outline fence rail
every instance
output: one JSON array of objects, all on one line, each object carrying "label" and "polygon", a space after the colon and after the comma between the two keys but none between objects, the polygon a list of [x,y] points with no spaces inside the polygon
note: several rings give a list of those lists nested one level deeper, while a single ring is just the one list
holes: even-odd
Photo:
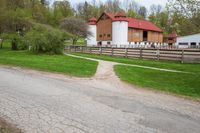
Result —
[{"label": "fence rail", "polygon": [[78,46],[66,46],[65,49],[68,52],[84,53],[91,54],[106,55],[110,56],[114,56],[130,58],[150,59],[157,60],[168,60],[179,61],[182,63],[200,63],[200,51],[199,49],[195,50],[185,49],[162,49],[144,48],[123,48],[105,47],[96,47]]}]

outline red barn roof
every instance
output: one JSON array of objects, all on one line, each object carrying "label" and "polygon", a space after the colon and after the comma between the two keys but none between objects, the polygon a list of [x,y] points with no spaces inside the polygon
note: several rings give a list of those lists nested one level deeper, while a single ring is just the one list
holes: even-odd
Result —
[{"label": "red barn roof", "polygon": [[93,17],[88,20],[90,21],[96,21],[98,20],[94,17]]},{"label": "red barn roof", "polygon": [[97,20],[94,16],[93,18],[90,18],[88,22],[89,25],[96,25]]},{"label": "red barn roof", "polygon": [[[137,19],[128,17],[123,17],[126,16],[122,13],[116,13],[118,14],[110,13],[103,13],[102,16],[105,14],[106,15],[110,18],[111,18],[112,21],[126,21],[130,24],[128,24],[129,28],[133,28],[138,29],[147,30],[159,32],[164,32],[161,29],[151,22],[150,21],[142,20]],[[116,16],[124,16],[119,18],[117,17],[116,19]],[[99,19],[97,22],[98,24]],[[101,18],[100,16],[99,20]]]},{"label": "red barn roof", "polygon": [[140,20],[132,18],[128,18],[129,24],[128,24],[130,28],[133,28],[140,29],[153,31],[162,32],[162,30],[156,26],[156,25],[149,21],[144,20]]}]

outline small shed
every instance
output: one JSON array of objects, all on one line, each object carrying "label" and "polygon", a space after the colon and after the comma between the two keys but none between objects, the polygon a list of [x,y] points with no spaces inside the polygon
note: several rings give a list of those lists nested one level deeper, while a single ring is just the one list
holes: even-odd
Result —
[{"label": "small shed", "polygon": [[200,33],[191,35],[186,36],[182,36],[178,37],[177,38],[176,46],[179,48],[200,48]]},{"label": "small shed", "polygon": [[164,42],[168,44],[170,48],[171,46],[172,48],[173,44],[174,46],[177,40],[178,35],[176,34],[178,33],[174,32],[164,37]]}]

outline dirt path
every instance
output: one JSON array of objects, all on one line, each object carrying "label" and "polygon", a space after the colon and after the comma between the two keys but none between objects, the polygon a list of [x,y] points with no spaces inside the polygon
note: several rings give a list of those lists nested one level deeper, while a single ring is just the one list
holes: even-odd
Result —
[{"label": "dirt path", "polygon": [[130,64],[120,63],[108,61],[104,61],[102,60],[96,59],[85,57],[75,55],[69,54],[65,54],[65,55],[77,58],[80,58],[94,61],[103,62],[107,62],[107,64],[120,65],[129,66],[142,68],[156,70],[169,72],[182,73],[192,73],[190,72],[180,71],[176,70],[166,69],[159,68],[146,66],[136,65]]},{"label": "dirt path", "polygon": [[0,67],[0,80],[0,116],[9,122],[18,125],[19,128],[28,133],[30,132],[45,133],[43,132],[54,133],[65,132],[69,133],[73,132],[88,133],[114,133],[153,132],[186,133],[190,132],[195,133],[199,133],[200,129],[200,103],[173,96],[146,90],[121,82],[115,74],[112,67],[118,63],[97,60],[99,64],[96,75],[91,78],[80,78],[68,77],[64,75],[18,68],[19,67]]}]

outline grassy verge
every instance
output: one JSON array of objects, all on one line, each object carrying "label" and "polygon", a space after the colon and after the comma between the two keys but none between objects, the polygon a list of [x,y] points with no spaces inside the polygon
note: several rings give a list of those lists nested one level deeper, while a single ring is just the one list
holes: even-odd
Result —
[{"label": "grassy verge", "polygon": [[83,54],[77,54],[77,53],[74,55],[81,55],[81,56],[111,61],[129,64],[134,64],[138,65],[154,67],[168,69],[177,70],[181,71],[192,72],[192,74],[179,73],[175,73],[162,71],[148,69],[133,67],[128,66],[116,65],[114,69],[116,73],[120,78],[122,80],[134,85],[138,86],[152,89],[171,93],[179,95],[186,96],[199,99],[200,97],[200,64],[182,64],[177,62],[167,61],[142,60],[136,59],[131,59],[119,57],[101,56],[97,55]]},{"label": "grassy verge", "polygon": [[84,54],[75,53],[73,54],[78,55],[86,57],[100,59],[110,61],[122,63],[131,64],[146,66],[161,68],[168,69],[183,71],[191,72],[200,74],[200,64],[182,64],[178,62],[169,61],[165,61],[149,60],[132,59],[120,57],[102,56],[104,55],[100,56],[101,55]]},{"label": "grassy verge", "polygon": [[142,68],[130,67],[128,66],[116,65],[114,69],[117,74],[120,78],[122,80],[135,85],[137,86],[149,88],[161,91],[163,91],[176,94],[179,95],[187,96],[200,99],[200,74],[189,74],[177,73],[167,72],[155,70],[146,69]]},{"label": "grassy verge", "polygon": [[95,74],[98,63],[93,61],[83,60],[85,59],[79,59],[62,55],[46,55],[42,54],[38,55],[30,53],[26,51],[13,51],[9,50],[9,48],[4,45],[4,49],[0,49],[0,64],[8,65],[12,65],[17,66],[31,68],[33,69],[46,71],[55,72],[61,73],[73,76],[82,77],[89,77],[94,75]]},{"label": "grassy verge", "polygon": [[21,133],[23,132],[19,129],[18,129],[12,125],[7,123],[6,122],[6,121],[0,118],[0,133]]}]

